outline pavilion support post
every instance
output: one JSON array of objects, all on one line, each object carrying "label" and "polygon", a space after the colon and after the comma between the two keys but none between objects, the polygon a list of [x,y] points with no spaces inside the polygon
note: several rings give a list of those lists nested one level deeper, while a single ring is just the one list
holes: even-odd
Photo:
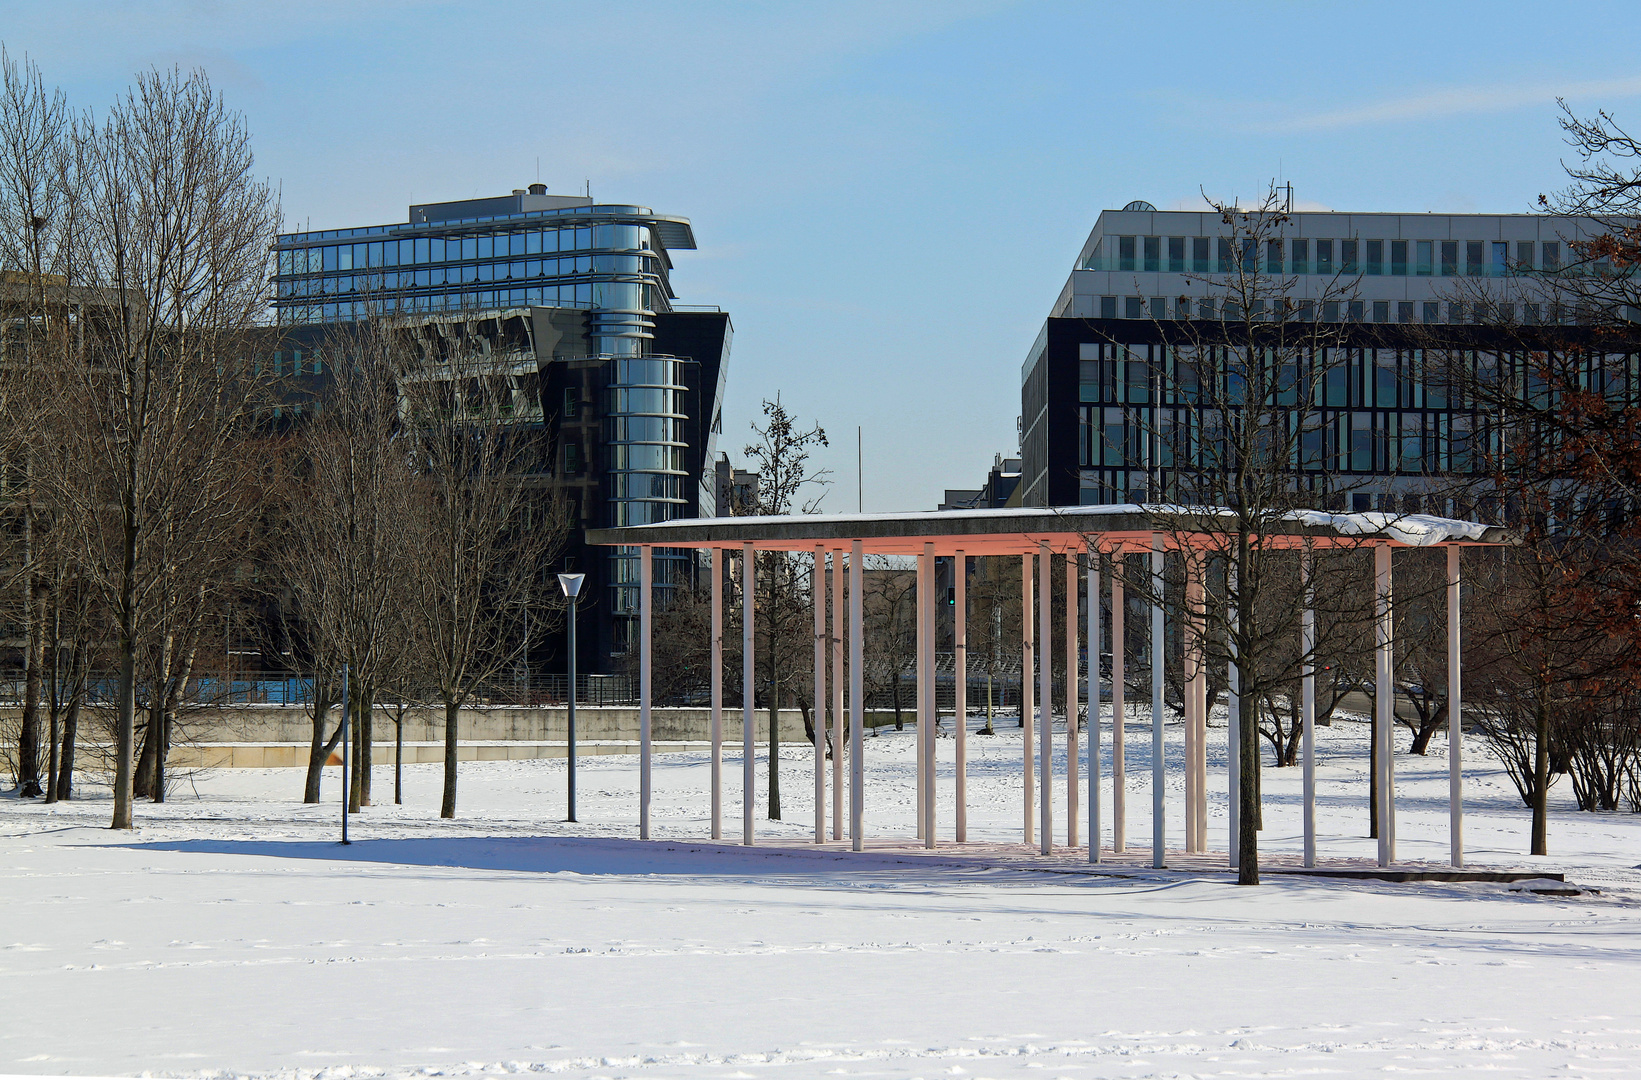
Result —
[{"label": "pavilion support post", "polygon": [[711,551],[710,586],[711,601],[710,624],[711,671],[709,676],[710,692],[710,732],[711,748],[710,783],[711,839],[722,840],[722,791],[723,705],[722,653],[723,619],[723,565],[728,556],[727,550],[720,548]]},{"label": "pavilion support post", "polygon": [[1039,678],[1039,745],[1040,853],[1050,854],[1053,839],[1052,756],[1052,557],[1047,541],[1041,543],[1038,559],[1038,619],[1041,656]]},{"label": "pavilion support post", "polygon": [[1035,780],[1033,734],[1035,709],[1033,680],[1035,672],[1032,611],[1033,607],[1033,554],[1027,552],[1022,554],[1022,585],[1021,624],[1023,651],[1020,683],[1022,744],[1023,750],[1022,794],[1023,806],[1023,844],[1030,845],[1035,842]]},{"label": "pavilion support post", "polygon": [[954,788],[955,810],[955,840],[966,843],[966,764],[966,739],[968,680],[966,629],[967,602],[966,596],[967,557],[961,549],[954,553],[954,684],[955,706],[954,734],[955,742],[955,775]]},{"label": "pavilion support post", "polygon": [[1194,694],[1196,744],[1197,852],[1204,853],[1208,850],[1207,829],[1207,803],[1208,774],[1207,757],[1208,686],[1206,638],[1207,624],[1202,560],[1198,557],[1191,562],[1195,591],[1195,599],[1193,609],[1195,623],[1194,638],[1196,648]]},{"label": "pavilion support post", "polygon": [[743,714],[742,720],[743,778],[743,844],[749,846],[754,843],[754,777],[755,763],[754,732],[755,712],[754,707],[755,685],[754,622],[755,558],[753,544],[744,543],[742,553],[742,595],[743,617],[742,640],[742,678]]},{"label": "pavilion support post", "polygon": [[1079,629],[1078,622],[1078,560],[1075,552],[1068,550],[1065,556],[1065,666],[1064,682],[1067,707],[1066,765],[1067,819],[1067,845],[1073,848],[1079,846],[1078,825],[1079,808],[1078,715],[1079,693],[1078,662]]},{"label": "pavilion support post", "polygon": [[1392,642],[1391,595],[1392,582],[1390,546],[1382,543],[1374,547],[1375,565],[1376,625],[1375,738],[1378,750],[1378,814],[1379,820],[1378,863],[1388,868],[1395,860],[1393,778],[1391,759],[1393,748],[1394,701]]},{"label": "pavilion support post", "polygon": [[1195,695],[1197,655],[1194,578],[1188,554],[1182,552],[1186,566],[1184,601],[1180,614],[1182,710],[1184,749],[1184,804],[1185,852],[1197,852],[1198,828],[1198,779],[1196,771],[1197,740]]},{"label": "pavilion support post", "polygon": [[1112,551],[1111,601],[1112,677],[1113,817],[1112,826],[1112,851],[1118,854],[1126,852],[1125,677],[1125,556],[1124,550],[1119,546]]},{"label": "pavilion support post", "polygon": [[924,784],[923,803],[925,815],[924,842],[927,848],[935,848],[937,832],[937,813],[936,754],[939,712],[936,660],[936,643],[938,620],[938,608],[936,595],[937,563],[933,543],[926,543],[924,548],[929,587],[926,596],[919,595],[924,611],[924,634],[922,660],[927,701],[927,732],[924,742],[923,780]]},{"label": "pavilion support post", "polygon": [[1227,762],[1228,806],[1228,866],[1234,869],[1239,867],[1240,855],[1240,769],[1241,723],[1240,679],[1237,652],[1238,613],[1236,605],[1237,587],[1236,568],[1233,561],[1227,568],[1227,638],[1228,663],[1227,668],[1227,735],[1228,745]]},{"label": "pavilion support post", "polygon": [[845,736],[844,689],[845,681],[843,619],[845,610],[842,548],[832,552],[831,596],[832,714],[832,839],[840,840],[844,839],[844,786]]},{"label": "pavilion support post", "polygon": [[823,546],[816,545],[811,580],[814,626],[813,698],[813,719],[812,724],[814,759],[814,802],[815,842],[822,843],[826,838],[826,803],[825,722],[827,698],[826,581],[825,554]]},{"label": "pavilion support post", "polygon": [[1460,591],[1460,548],[1454,544],[1447,547],[1446,587],[1448,636],[1448,738],[1450,821],[1450,859],[1452,867],[1459,868],[1464,864],[1462,795],[1462,717]]},{"label": "pavilion support post", "polygon": [[1100,659],[1101,643],[1099,553],[1091,543],[1087,550],[1087,668],[1088,734],[1088,838],[1090,863],[1099,863],[1102,839],[1100,806],[1101,794],[1101,728]]},{"label": "pavilion support post", "polygon": [[1165,585],[1163,538],[1160,533],[1153,533],[1150,557],[1152,597],[1150,659],[1151,668],[1152,770],[1152,866],[1159,869],[1166,867],[1166,822],[1165,818],[1166,794],[1163,681],[1165,645],[1163,595]]},{"label": "pavilion support post", "polygon": [[863,687],[863,622],[862,577],[863,543],[856,539],[852,542],[849,562],[848,596],[849,614],[847,628],[850,650],[848,671],[849,675],[851,800],[850,805],[850,834],[853,851],[863,851],[863,801],[864,787],[863,764],[863,730],[865,719]]},{"label": "pavilion support post", "polygon": [[1303,865],[1308,868],[1316,866],[1316,845],[1315,672],[1316,633],[1314,603],[1314,573],[1311,550],[1300,551],[1301,587],[1303,591],[1303,604],[1300,645],[1302,682],[1301,703],[1303,790]]},{"label": "pavilion support post", "polygon": [[652,717],[651,708],[652,686],[652,648],[653,570],[652,547],[645,545],[640,547],[640,585],[639,594],[640,638],[639,646],[640,664],[639,678],[640,730],[640,788],[639,811],[640,839],[649,839],[650,811],[652,780]]},{"label": "pavilion support post", "polygon": [[925,658],[928,632],[928,599],[932,588],[930,560],[925,553],[916,557],[914,672],[915,700],[915,741],[916,835],[921,841],[927,834],[926,792],[925,773],[927,756],[926,743],[931,725],[929,719],[928,671]]}]

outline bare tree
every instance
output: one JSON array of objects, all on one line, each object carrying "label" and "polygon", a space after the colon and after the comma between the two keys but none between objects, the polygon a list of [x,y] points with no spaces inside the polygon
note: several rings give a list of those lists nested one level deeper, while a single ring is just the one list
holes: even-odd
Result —
[{"label": "bare tree", "polygon": [[116,625],[119,654],[113,828],[130,828],[138,660],[145,607],[170,581],[163,558],[167,538],[226,544],[244,526],[239,473],[244,441],[255,422],[259,387],[243,336],[268,307],[268,256],[279,222],[274,192],[253,177],[248,133],[240,116],[229,111],[202,71],[145,73],[99,126],[88,120],[76,133],[84,159],[79,181],[83,206],[73,239],[75,272],[86,285],[104,292],[114,315],[87,343],[87,362],[61,366],[53,397],[63,415],[58,429],[76,469],[56,482],[53,494],[71,522],[87,578],[102,594]]},{"label": "bare tree", "polygon": [[407,538],[414,553],[407,570],[410,602],[424,651],[421,658],[446,716],[442,818],[456,815],[459,713],[478,687],[522,656],[528,644],[520,634],[519,606],[532,610],[531,627],[546,629],[557,612],[552,589],[544,588],[548,567],[559,557],[569,525],[562,503],[548,494],[540,473],[542,415],[525,380],[534,380],[534,358],[492,349],[490,341],[461,333],[422,337],[424,349],[400,384],[417,487]]},{"label": "bare tree", "polygon": [[[791,665],[802,665],[797,653],[809,640],[809,599],[813,587],[814,557],[782,552],[757,553],[759,596],[756,600],[755,630],[760,639],[763,666],[761,683],[769,713],[768,816],[772,821],[780,818],[779,771],[779,709],[783,699],[783,672]],[[813,470],[809,463],[810,448],[829,445],[824,431],[818,423],[804,430],[778,398],[763,401],[764,426],[751,425],[757,440],[743,451],[759,476],[753,511],[764,516],[815,512],[824,490],[812,498],[805,497],[811,489],[828,485],[827,470]]]}]

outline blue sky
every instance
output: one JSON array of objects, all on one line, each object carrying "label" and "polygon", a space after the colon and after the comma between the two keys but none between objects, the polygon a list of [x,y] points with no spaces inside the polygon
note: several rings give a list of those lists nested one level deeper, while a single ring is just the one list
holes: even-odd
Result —
[{"label": "blue sky", "polygon": [[818,460],[835,471],[826,510],[855,508],[855,427],[863,428],[866,510],[933,508],[943,488],[978,486],[995,452],[1015,453],[1019,366],[1099,211],[1142,197],[1163,208],[1197,205],[1200,194],[1256,196],[1276,176],[1293,182],[1300,205],[1364,211],[1522,212],[1562,181],[1555,97],[1587,112],[1602,106],[1641,129],[1641,19],[1630,5],[1435,4],[679,3],[194,3],[0,3],[0,43],[31,56],[78,107],[102,110],[144,66],[203,66],[252,128],[260,167],[281,187],[287,222],[319,228],[404,221],[407,203],[503,193],[538,178],[552,189],[691,217],[702,249],[676,257],[679,302],[723,304],[736,324],[723,447],[738,453],[762,399],[780,393],[794,412],[823,424],[834,443]]}]

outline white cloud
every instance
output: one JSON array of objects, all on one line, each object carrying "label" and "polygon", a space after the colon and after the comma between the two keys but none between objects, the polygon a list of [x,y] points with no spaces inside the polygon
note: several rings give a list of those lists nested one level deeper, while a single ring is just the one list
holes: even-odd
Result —
[{"label": "white cloud", "polygon": [[[1245,126],[1270,134],[1330,130],[1359,126],[1434,119],[1461,115],[1500,112],[1531,105],[1545,104],[1558,98],[1577,99],[1613,99],[1641,95],[1641,75],[1615,79],[1459,86],[1324,111],[1280,116]],[[1245,117],[1257,109],[1237,108],[1238,116]]]}]

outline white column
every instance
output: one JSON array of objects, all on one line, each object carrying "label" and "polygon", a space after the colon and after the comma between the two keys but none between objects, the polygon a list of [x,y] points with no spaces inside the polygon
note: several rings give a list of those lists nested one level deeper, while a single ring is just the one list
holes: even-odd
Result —
[{"label": "white column", "polygon": [[1078,664],[1079,658],[1077,557],[1075,551],[1067,551],[1065,558],[1065,694],[1067,702],[1067,731],[1066,742],[1067,764],[1066,784],[1067,798],[1067,844],[1074,849],[1078,844],[1078,772],[1078,707],[1079,691]]},{"label": "white column", "polygon": [[640,839],[648,839],[651,792],[651,730],[652,610],[653,606],[652,585],[652,550],[648,545],[640,546],[640,587],[639,594],[640,640],[639,644],[640,660],[640,804],[639,811]]},{"label": "white column", "polygon": [[1239,867],[1240,833],[1241,721],[1240,712],[1240,675],[1236,658],[1237,634],[1239,626],[1236,602],[1238,586],[1234,552],[1227,568],[1228,596],[1227,625],[1229,629],[1227,679],[1228,753],[1227,757],[1228,803],[1228,865],[1232,868]]},{"label": "white column", "polygon": [[1038,562],[1038,617],[1041,658],[1039,677],[1039,745],[1040,853],[1047,854],[1051,851],[1053,835],[1052,762],[1052,608],[1051,553],[1047,542],[1041,542]]},{"label": "white column", "polygon": [[1194,711],[1196,789],[1196,852],[1205,854],[1208,849],[1207,830],[1208,813],[1207,808],[1208,767],[1207,762],[1208,694],[1207,653],[1206,643],[1207,621],[1203,576],[1204,562],[1200,557],[1194,557],[1191,563],[1195,596],[1193,607],[1195,652],[1193,705]]},{"label": "white column", "polygon": [[1380,866],[1389,866],[1395,859],[1394,841],[1391,755],[1393,750],[1394,696],[1391,636],[1391,548],[1386,544],[1377,544],[1375,550],[1376,638],[1375,712],[1377,729],[1375,733],[1378,749],[1378,802],[1379,820],[1378,861]]},{"label": "white column", "polygon": [[832,696],[833,700],[832,721],[833,735],[832,786],[833,840],[841,840],[845,837],[844,792],[845,731],[844,690],[845,682],[843,622],[845,609],[843,567],[843,551],[839,549],[833,552],[831,576],[832,676]]},{"label": "white column", "polygon": [[722,838],[722,709],[723,702],[722,659],[723,613],[722,608],[723,566],[728,557],[727,549],[713,549],[711,553],[710,586],[711,597],[710,630],[711,643],[710,706],[711,766],[710,770],[711,838],[718,841]]},{"label": "white column", "polygon": [[928,671],[925,659],[929,592],[933,591],[928,556],[920,554],[916,558],[914,662],[915,726],[915,768],[914,772],[916,836],[921,840],[926,837],[926,740],[930,729],[927,681]]},{"label": "white column", "polygon": [[744,543],[742,553],[743,655],[743,844],[751,846],[754,841],[754,693],[755,683],[754,616],[755,561],[752,543]]},{"label": "white column", "polygon": [[939,711],[936,666],[936,643],[938,620],[936,558],[933,543],[924,543],[924,558],[927,568],[929,588],[926,597],[919,597],[924,609],[924,634],[922,660],[927,701],[926,716],[928,729],[923,745],[924,751],[923,772],[924,841],[927,848],[935,848],[937,829],[936,799],[937,789],[935,768]]},{"label": "white column", "polygon": [[1198,811],[1196,763],[1197,739],[1195,689],[1196,685],[1195,610],[1194,576],[1191,571],[1189,558],[1182,552],[1186,566],[1182,603],[1179,613],[1183,735],[1184,751],[1184,850],[1189,854],[1197,851]]},{"label": "white column", "polygon": [[1020,686],[1023,759],[1023,843],[1029,845],[1035,843],[1035,780],[1033,734],[1035,727],[1035,714],[1033,678],[1035,674],[1033,628],[1033,556],[1029,551],[1022,554],[1022,591],[1021,614],[1023,653]]},{"label": "white column", "polygon": [[1089,861],[1096,864],[1100,861],[1101,841],[1100,789],[1101,785],[1101,711],[1099,657],[1101,642],[1099,553],[1091,543],[1087,550],[1087,625],[1088,679],[1087,690],[1088,712],[1088,827]]},{"label": "white column", "polygon": [[1112,849],[1114,853],[1125,853],[1126,847],[1125,676],[1125,621],[1124,550],[1119,546],[1112,551],[1113,571],[1111,582],[1112,690],[1113,793]]},{"label": "white column", "polygon": [[826,805],[825,777],[826,715],[827,693],[826,667],[828,651],[826,637],[825,550],[820,544],[815,549],[811,580],[814,627],[813,695],[814,783],[815,843],[822,843],[826,838],[825,819]]},{"label": "white column", "polygon": [[1450,856],[1452,867],[1463,867],[1462,769],[1462,718],[1460,592],[1460,547],[1451,544],[1447,549],[1448,680],[1448,743],[1450,795]]},{"label": "white column", "polygon": [[954,646],[955,740],[955,839],[959,842],[966,842],[966,747],[967,701],[966,588],[967,555],[961,550],[954,552]]},{"label": "white column", "polygon": [[849,605],[848,634],[850,646],[849,664],[851,725],[850,765],[851,777],[850,832],[853,850],[863,851],[863,805],[864,789],[862,736],[865,717],[863,694],[863,658],[862,541],[852,541],[849,565],[848,600]]},{"label": "white column", "polygon": [[1152,762],[1152,868],[1163,868],[1166,864],[1165,846],[1166,834],[1165,808],[1166,782],[1165,759],[1163,681],[1165,646],[1163,595],[1165,581],[1164,568],[1163,536],[1154,532],[1150,559],[1153,602],[1151,618]]},{"label": "white column", "polygon": [[1316,642],[1312,553],[1304,549],[1300,554],[1301,585],[1303,592],[1303,605],[1300,646],[1302,661],[1301,724],[1303,780],[1303,865],[1308,868],[1316,864],[1315,696],[1314,657]]}]

